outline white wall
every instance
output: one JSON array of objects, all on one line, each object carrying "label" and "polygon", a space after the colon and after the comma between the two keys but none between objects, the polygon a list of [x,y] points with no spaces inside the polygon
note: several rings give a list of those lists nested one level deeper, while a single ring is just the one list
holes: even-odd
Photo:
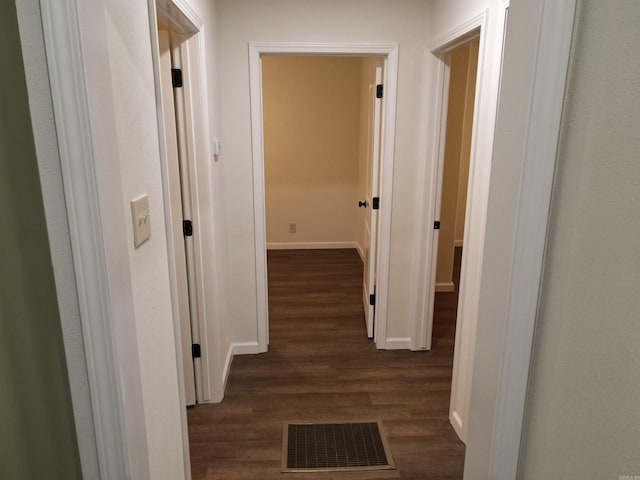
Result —
[{"label": "white wall", "polygon": [[[184,474],[181,430],[178,397],[178,383],[168,267],[163,198],[159,153],[155,97],[147,3],[143,1],[108,0],[105,5],[108,52],[113,93],[118,159],[122,181],[122,197],[111,200],[120,203],[126,228],[126,242],[128,249],[139,357],[147,441],[149,455],[151,479],[167,479],[182,478]],[[148,194],[151,216],[151,239],[135,251],[133,245],[133,234],[129,224],[131,199],[144,193]]]},{"label": "white wall", "polygon": [[223,0],[217,3],[219,18],[219,62],[221,115],[224,120],[223,138],[225,170],[224,192],[226,207],[225,217],[228,248],[229,275],[227,279],[228,304],[226,322],[233,327],[232,340],[237,341],[254,341],[257,337],[252,168],[249,94],[248,41],[275,42],[279,41],[375,43],[380,42],[398,42],[400,46],[398,101],[392,232],[392,246],[389,284],[390,292],[388,337],[409,337],[412,312],[410,308],[411,292],[406,287],[406,279],[412,275],[414,264],[412,257],[416,191],[413,187],[417,171],[421,171],[422,163],[418,156],[418,140],[421,133],[419,109],[422,55],[425,48],[426,24],[429,9],[427,2],[415,0],[403,2],[401,8],[393,1],[335,0],[320,2],[301,2],[292,0],[262,1],[233,1]]},{"label": "white wall", "polygon": [[640,233],[640,166],[638,162],[640,97],[637,80],[640,75],[640,54],[634,46],[640,44],[640,11],[636,2],[618,0],[607,2],[581,1],[574,39],[571,67],[566,95],[550,221],[541,298],[536,326],[524,432],[518,477],[523,479],[560,478],[566,479],[603,478],[617,479],[640,475],[640,416],[638,412],[640,393],[640,340],[638,283],[640,262],[637,250]]},{"label": "white wall", "polygon": [[[267,242],[268,248],[275,246],[284,248],[292,244],[312,244],[321,243],[328,247],[354,245],[363,227],[358,224],[358,176],[360,109],[360,57],[270,56],[263,59],[263,105]],[[289,223],[296,223],[296,233],[289,233]]]}]

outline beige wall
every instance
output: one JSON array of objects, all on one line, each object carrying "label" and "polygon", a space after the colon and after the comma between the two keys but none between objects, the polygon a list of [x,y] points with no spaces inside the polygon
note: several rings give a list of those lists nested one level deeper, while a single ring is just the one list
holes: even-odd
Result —
[{"label": "beige wall", "polygon": [[640,165],[638,161],[640,97],[637,80],[640,76],[640,51],[634,47],[640,44],[640,11],[636,2],[584,0],[580,2],[574,39],[571,68],[565,102],[551,212],[540,307],[536,327],[519,471],[520,479],[562,478],[567,480],[636,478],[640,473],[640,354],[640,298],[638,286],[640,275],[640,257],[637,252],[640,236]]},{"label": "beige wall", "polygon": [[[362,229],[358,222],[358,198],[361,58],[353,57],[273,56],[263,58],[263,100],[267,244],[282,244],[320,242],[327,244],[345,242],[355,243]],[[296,223],[296,233],[289,233],[289,223]]]},{"label": "beige wall", "polygon": [[465,213],[471,139],[473,120],[478,49],[480,43],[476,40],[451,52],[449,95],[447,117],[445,152],[442,186],[442,199],[440,216],[441,228],[439,233],[436,278],[436,290],[453,290],[453,272],[454,250],[457,241],[462,242]]},{"label": "beige wall", "polygon": [[467,81],[465,97],[465,113],[462,127],[463,131],[462,135],[463,139],[460,158],[460,167],[458,175],[457,200],[457,205],[455,218],[454,239],[455,246],[462,246],[464,239],[464,230],[468,184],[473,124],[475,101],[475,94],[477,74],[479,47],[479,40],[474,40],[467,46],[468,52],[469,67],[467,71]]}]

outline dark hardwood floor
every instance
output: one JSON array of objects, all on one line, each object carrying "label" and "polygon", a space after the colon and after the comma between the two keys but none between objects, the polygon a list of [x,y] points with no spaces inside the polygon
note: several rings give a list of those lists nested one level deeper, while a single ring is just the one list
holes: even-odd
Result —
[{"label": "dark hardwood floor", "polygon": [[[450,480],[462,478],[465,449],[449,424],[448,415],[454,339],[457,293],[437,294],[432,352],[378,351],[366,335],[362,304],[362,263],[355,250],[299,250],[295,251],[268,251],[270,335],[269,352],[261,355],[234,357],[224,401],[216,405],[201,405],[188,409],[189,433],[193,479],[225,480],[242,479],[376,479],[397,478],[419,480]],[[390,472],[298,474],[280,472],[283,422],[339,422],[372,420],[381,419],[398,469]]]}]

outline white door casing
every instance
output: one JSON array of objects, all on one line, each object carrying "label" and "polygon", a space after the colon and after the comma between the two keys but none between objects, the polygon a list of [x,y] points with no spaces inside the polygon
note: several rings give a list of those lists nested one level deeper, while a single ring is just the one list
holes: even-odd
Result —
[{"label": "white door casing", "polygon": [[169,197],[170,207],[167,213],[172,222],[168,223],[173,239],[173,261],[175,272],[177,296],[177,307],[180,325],[182,352],[183,384],[185,392],[185,405],[195,405],[196,399],[193,358],[191,354],[192,339],[186,254],[182,223],[183,217],[183,207],[176,121],[171,73],[172,66],[171,53],[171,40],[169,31],[160,30],[158,34],[160,59],[160,73],[162,92],[163,118],[164,119],[168,177],[168,191],[164,193]]},{"label": "white door casing", "polygon": [[[194,160],[193,153],[189,148],[188,142],[187,125],[189,112],[187,105],[189,93],[187,89],[188,82],[184,82],[182,87],[173,89],[173,95],[175,111],[175,122],[177,134],[177,145],[179,176],[182,212],[182,219],[192,221],[193,217],[191,176],[192,164]],[[197,294],[197,282],[195,268],[195,240],[192,234],[191,236],[183,236],[183,242],[185,254],[190,316],[190,338],[193,344],[201,344],[200,326],[197,319],[200,315]],[[188,68],[183,68],[182,53],[185,38],[182,34],[171,33],[171,47],[172,53],[171,57],[172,67],[182,71],[183,81],[190,73]],[[202,378],[201,359],[195,358],[192,363],[196,378]],[[195,382],[196,400],[203,401],[202,388],[200,382]],[[181,324],[181,333],[187,327]],[[189,345],[188,353],[191,353],[191,345]],[[188,352],[182,352],[184,356]]]},{"label": "white door casing", "polygon": [[265,186],[264,177],[264,149],[262,99],[262,77],[261,56],[266,55],[275,55],[282,54],[372,56],[384,58],[383,78],[385,101],[381,110],[380,185],[379,189],[380,207],[378,215],[378,242],[375,253],[377,266],[376,317],[374,337],[377,348],[382,349],[387,348],[387,317],[389,262],[395,134],[398,58],[398,44],[318,44],[296,43],[263,43],[249,42],[249,64],[253,173],[254,239],[256,266],[256,285],[257,347],[255,353],[266,352],[268,348],[268,312],[266,246]]},{"label": "white door casing", "polygon": [[[433,326],[434,290],[438,235],[434,230],[434,223],[440,210],[440,199],[437,194],[441,189],[444,154],[449,75],[447,56],[450,51],[479,36],[478,70],[475,99],[469,172],[469,182],[465,221],[465,248],[463,252],[458,304],[450,413],[450,420],[459,437],[465,442],[475,347],[478,297],[485,227],[491,157],[491,144],[488,140],[495,120],[495,106],[488,101],[493,97],[497,98],[499,87],[499,72],[495,64],[495,58],[486,53],[487,34],[486,25],[491,11],[486,10],[453,29],[433,43],[426,54],[428,61],[428,80],[431,102],[429,111],[431,127],[426,136],[431,145],[425,179],[425,192],[423,207],[424,270],[420,279],[423,295],[417,306],[416,342],[415,349],[431,349],[431,338]],[[493,35],[503,37],[502,28],[493,27]],[[498,15],[504,17],[507,8],[505,4],[499,8]]]}]

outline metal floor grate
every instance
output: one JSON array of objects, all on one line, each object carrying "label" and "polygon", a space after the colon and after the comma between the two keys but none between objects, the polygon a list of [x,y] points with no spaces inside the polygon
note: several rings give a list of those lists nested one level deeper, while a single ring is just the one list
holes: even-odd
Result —
[{"label": "metal floor grate", "polygon": [[395,468],[393,461],[381,432],[380,422],[368,422],[366,423],[319,424],[285,424],[283,435],[283,449],[282,472],[295,472],[357,470],[383,470]]}]

